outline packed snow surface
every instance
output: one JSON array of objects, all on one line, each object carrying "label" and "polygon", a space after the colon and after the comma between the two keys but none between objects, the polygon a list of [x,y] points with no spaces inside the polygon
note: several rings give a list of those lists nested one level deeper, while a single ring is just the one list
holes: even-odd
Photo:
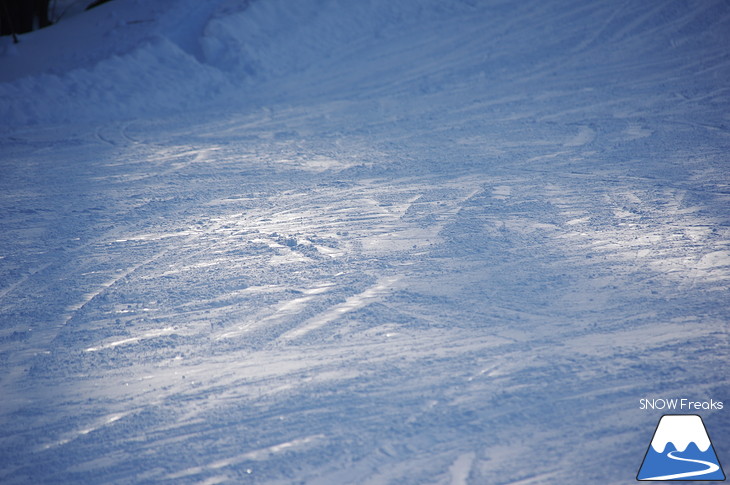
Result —
[{"label": "packed snow surface", "polygon": [[[662,410],[639,409],[643,397],[730,402],[730,292],[730,3],[721,0],[685,1],[275,0],[115,0],[90,11],[66,16],[55,25],[0,44],[0,483],[19,483],[620,484],[633,482]],[[730,414],[725,410],[700,410],[721,462],[730,462]]]}]

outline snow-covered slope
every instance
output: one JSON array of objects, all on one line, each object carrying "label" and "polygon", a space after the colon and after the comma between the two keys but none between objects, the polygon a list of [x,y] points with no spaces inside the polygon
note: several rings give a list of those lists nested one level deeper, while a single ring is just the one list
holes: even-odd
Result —
[{"label": "snow-covered slope", "polygon": [[[730,7],[727,2],[509,1],[261,0],[116,0],[0,47],[0,466],[1,483],[625,483],[633,481],[661,411],[640,410],[641,398],[728,399],[728,291],[730,284],[730,86]],[[728,462],[730,421],[726,411],[701,410],[721,462]]]}]

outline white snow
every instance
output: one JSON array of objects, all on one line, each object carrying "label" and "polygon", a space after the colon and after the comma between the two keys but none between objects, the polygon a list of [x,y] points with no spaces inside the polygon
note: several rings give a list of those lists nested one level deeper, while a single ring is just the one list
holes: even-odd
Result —
[{"label": "white snow", "polygon": [[651,443],[652,448],[659,453],[663,453],[667,444],[673,443],[677,451],[684,452],[690,443],[694,443],[698,447],[700,451],[704,452],[712,445],[700,417],[696,415],[667,415],[662,417],[657,428]]},{"label": "white snow", "polygon": [[[445,0],[114,0],[87,12],[68,0],[69,14],[49,28],[0,43],[0,483],[288,483],[327,484],[513,483],[618,484],[633,481],[661,410],[640,410],[642,397],[729,401],[730,154],[730,6],[726,1],[680,2]],[[726,410],[701,412],[721,462],[730,462],[730,425]]]}]

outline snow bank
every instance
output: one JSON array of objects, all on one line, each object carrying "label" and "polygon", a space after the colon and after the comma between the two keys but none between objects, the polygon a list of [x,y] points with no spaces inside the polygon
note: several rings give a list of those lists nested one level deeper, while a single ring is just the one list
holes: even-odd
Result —
[{"label": "snow bank", "polygon": [[228,80],[219,70],[200,63],[189,47],[189,39],[179,37],[182,31],[189,37],[196,35],[193,27],[200,21],[194,17],[200,14],[191,1],[163,0],[152,4],[135,0],[118,0],[60,22],[52,27],[23,35],[19,46],[6,46],[0,58],[4,68],[0,79],[7,81],[0,84],[0,125],[17,125],[76,121],[99,122],[106,120],[176,112],[208,101],[228,87]]},{"label": "snow bank", "polygon": [[214,97],[227,87],[227,80],[220,72],[201,64],[164,37],[157,37],[146,42],[129,54],[109,57],[90,68],[80,68],[61,74],[43,74],[0,85],[0,116],[2,123],[15,124],[32,124],[45,122],[97,121],[113,118],[124,118],[178,111]]}]

